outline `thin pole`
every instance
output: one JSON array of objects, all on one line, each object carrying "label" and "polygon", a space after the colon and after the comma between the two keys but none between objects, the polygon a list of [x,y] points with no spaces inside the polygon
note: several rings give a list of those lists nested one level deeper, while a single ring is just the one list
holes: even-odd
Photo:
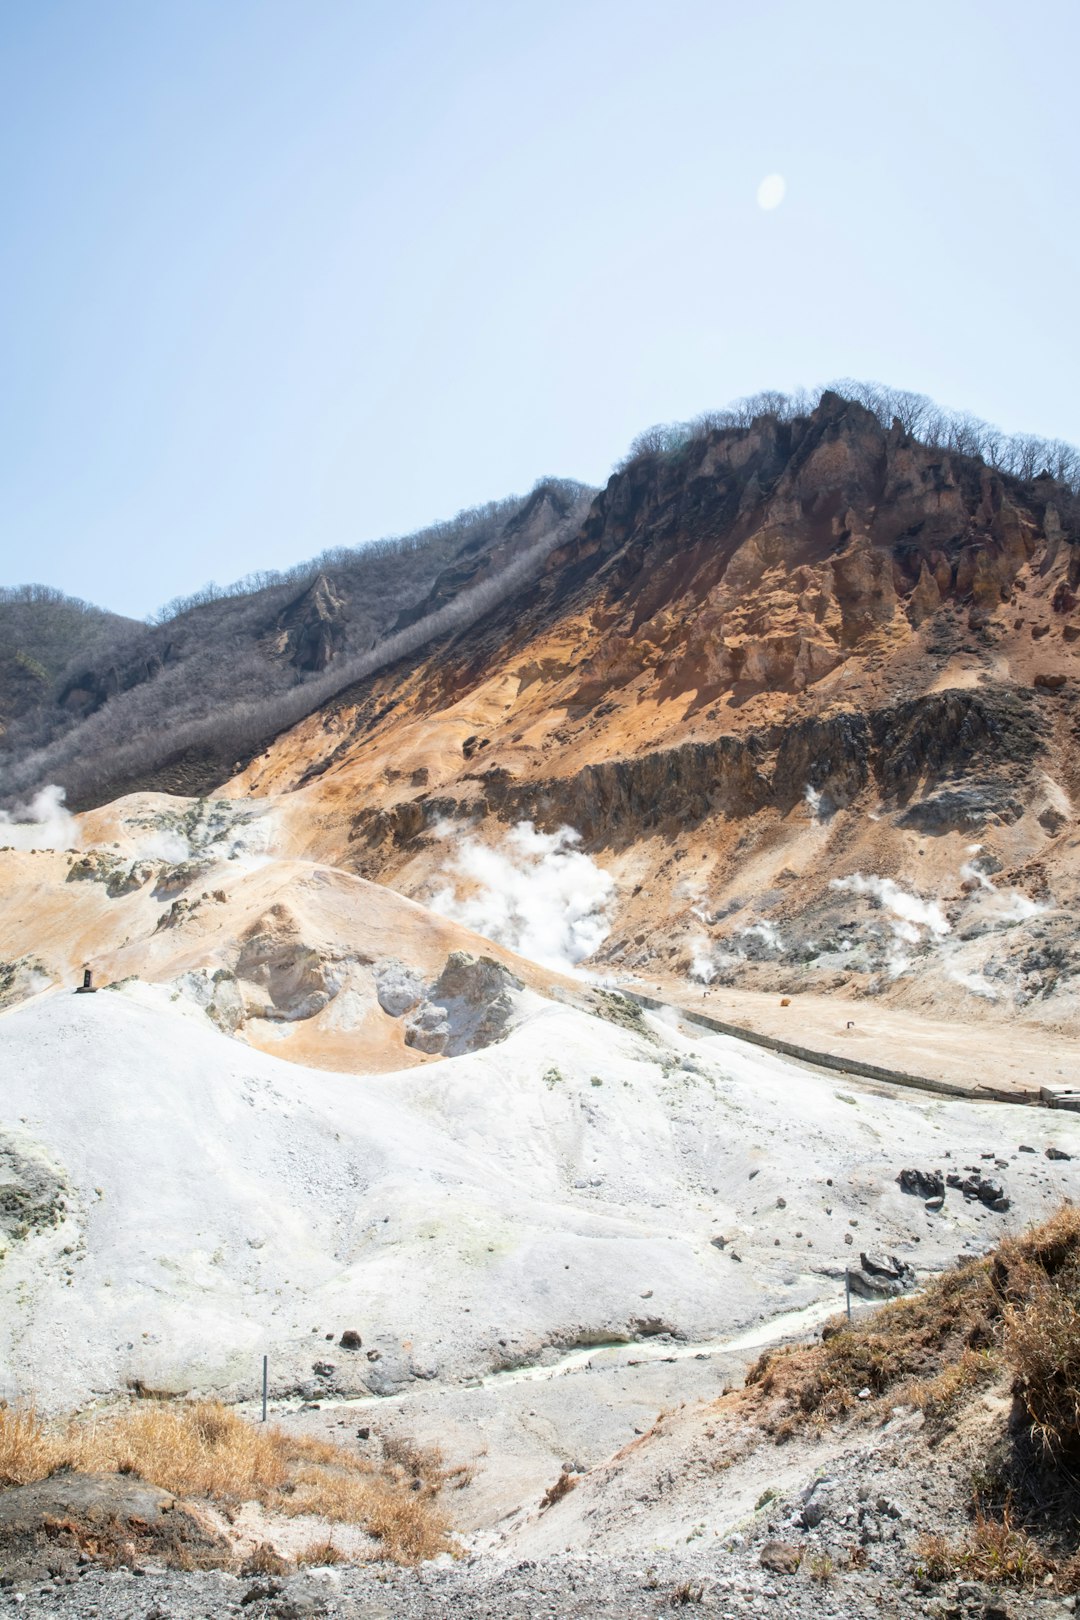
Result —
[{"label": "thin pole", "polygon": [[267,1422],[268,1377],[268,1356],[264,1354],[262,1372],[262,1421]]},{"label": "thin pole", "polygon": [[850,1277],[850,1270],[845,1267],[845,1281],[846,1309],[847,1319],[850,1326],[851,1321],[851,1300]]}]

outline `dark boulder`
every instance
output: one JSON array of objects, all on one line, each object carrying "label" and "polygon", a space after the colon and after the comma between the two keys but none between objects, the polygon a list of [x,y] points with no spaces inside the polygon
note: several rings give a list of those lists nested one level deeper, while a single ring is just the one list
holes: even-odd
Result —
[{"label": "dark boulder", "polygon": [[945,1192],[945,1181],[941,1170],[926,1170],[915,1168],[903,1168],[896,1179],[902,1191],[926,1199],[943,1197]]},{"label": "dark boulder", "polygon": [[759,1555],[759,1562],[762,1567],[774,1573],[791,1575],[797,1572],[802,1560],[802,1549],[790,1543],[771,1541],[764,1544]]}]

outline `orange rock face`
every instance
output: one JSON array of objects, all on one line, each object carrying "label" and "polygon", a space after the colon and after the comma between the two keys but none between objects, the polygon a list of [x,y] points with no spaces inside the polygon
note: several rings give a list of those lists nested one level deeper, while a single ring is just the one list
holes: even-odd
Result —
[{"label": "orange rock face", "polygon": [[[884,429],[863,408],[827,394],[811,418],[714,433],[671,456],[643,456],[609,481],[574,538],[551,554],[541,579],[468,631],[360,684],[279,738],[228,786],[230,794],[283,794],[294,835],[309,854],[337,861],[424,898],[438,879],[447,847],[431,830],[446,820],[493,842],[515,821],[574,825],[619,882],[609,959],[688,965],[690,931],[705,929],[713,943],[766,916],[805,935],[834,878],[862,867],[941,898],[961,891],[958,873],[975,841],[1023,893],[1030,862],[1049,857],[1063,905],[1074,892],[1073,859],[1063,841],[1080,788],[1074,731],[1080,660],[1080,534],[1074,498],[1047,478],[1024,484]],[[1054,836],[1037,818],[1052,783]],[[693,907],[731,922],[696,924]],[[902,972],[888,994],[903,994],[914,978]],[[652,956],[632,943],[648,927]],[[859,976],[829,968],[850,989]]]}]

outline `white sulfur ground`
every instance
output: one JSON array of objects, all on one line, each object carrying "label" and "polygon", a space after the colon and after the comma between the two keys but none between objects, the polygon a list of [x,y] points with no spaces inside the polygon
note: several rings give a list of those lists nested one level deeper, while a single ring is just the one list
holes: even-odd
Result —
[{"label": "white sulfur ground", "polygon": [[[303,1068],[233,1042],[159,987],[133,986],[88,997],[49,992],[0,1016],[0,1142],[52,1166],[70,1186],[66,1218],[11,1242],[0,1266],[0,1396],[34,1396],[44,1409],[72,1406],[131,1385],[251,1397],[269,1353],[272,1390],[383,1394],[458,1382],[502,1367],[539,1362],[577,1346],[671,1331],[697,1342],[733,1335],[779,1313],[838,1296],[840,1268],[863,1248],[885,1248],[931,1268],[1033,1219],[1074,1189],[1074,1164],[1042,1157],[1051,1141],[1080,1157],[1080,1120],[1060,1113],[887,1092],[809,1071],[727,1038],[692,1039],[656,1020],[645,1036],[529,994],[510,1038],[483,1051],[404,1072],[363,1077]],[[1006,1160],[1012,1211],[995,1216],[951,1193],[941,1216],[899,1191],[893,1178],[904,1164],[963,1167],[989,1150]],[[360,1332],[364,1348],[347,1352],[335,1343],[345,1328]]]}]

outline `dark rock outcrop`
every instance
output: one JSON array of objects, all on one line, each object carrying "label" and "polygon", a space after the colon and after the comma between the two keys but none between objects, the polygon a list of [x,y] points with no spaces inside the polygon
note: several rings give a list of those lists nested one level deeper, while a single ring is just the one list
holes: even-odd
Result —
[{"label": "dark rock outcrop", "polygon": [[513,991],[522,989],[521,980],[490,956],[473,956],[467,951],[452,951],[433,986],[405,1020],[405,1044],[419,1051],[455,1058],[465,1051],[477,1051],[507,1036],[513,1016]]},{"label": "dark rock outcrop", "polygon": [[311,585],[283,610],[278,619],[275,633],[268,642],[275,654],[284,657],[301,672],[317,672],[326,668],[344,645],[348,620],[346,597],[337,592],[325,574],[320,573]]},{"label": "dark rock outcrop", "polygon": [[65,1217],[70,1190],[64,1178],[56,1169],[8,1139],[0,1136],[0,1258],[8,1242],[20,1240],[35,1231],[58,1225]]},{"label": "dark rock outcrop", "polygon": [[901,1170],[896,1179],[902,1191],[927,1199],[942,1197],[945,1191],[945,1178],[940,1170],[927,1171],[916,1168],[906,1168]]},{"label": "dark rock outcrop", "polygon": [[[572,776],[522,782],[495,766],[473,778],[475,797],[459,798],[441,792],[358,813],[351,837],[372,847],[406,847],[441,816],[467,818],[481,811],[511,823],[528,818],[547,831],[569,823],[589,842],[615,844],[669,822],[685,828],[716,814],[735,820],[771,806],[784,815],[803,799],[808,785],[827,795],[833,808],[851,803],[869,785],[903,811],[906,821],[924,815],[934,830],[943,830],[960,818],[965,830],[996,816],[1009,821],[1020,811],[1001,779],[1021,778],[1040,752],[1039,734],[1028,702],[1020,693],[962,691],[938,693],[867,715],[847,713],[816,720],[588,765]],[[989,781],[964,778],[988,770],[991,759],[996,776]],[[941,790],[940,784],[958,779],[963,785]]]}]

